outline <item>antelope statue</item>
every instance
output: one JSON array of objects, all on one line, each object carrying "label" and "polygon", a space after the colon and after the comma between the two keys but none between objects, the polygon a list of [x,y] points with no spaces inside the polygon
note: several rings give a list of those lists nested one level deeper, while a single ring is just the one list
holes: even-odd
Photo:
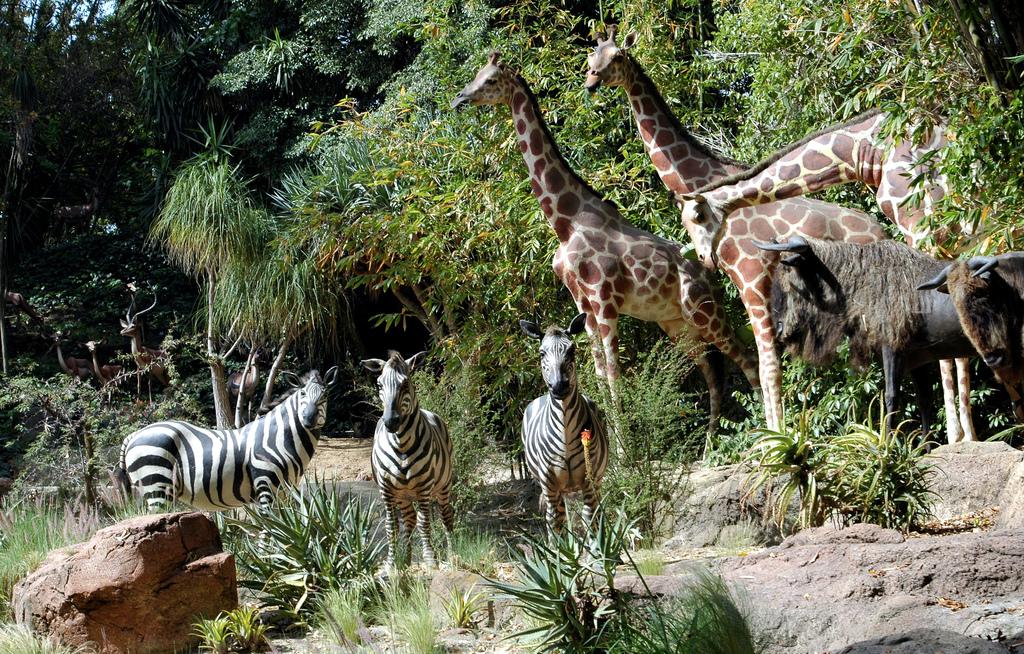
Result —
[{"label": "antelope statue", "polygon": [[103,343],[104,339],[99,341],[89,341],[85,344],[92,356],[92,371],[96,378],[102,386],[109,383],[122,373],[123,366],[115,364],[110,364],[100,365],[97,354],[97,346]]},{"label": "antelope statue", "polygon": [[5,291],[5,301],[12,306],[15,311],[20,311],[26,314],[36,325],[43,326],[43,320],[39,313],[32,307],[21,293],[10,291]]},{"label": "antelope statue", "polygon": [[259,377],[259,350],[252,352],[247,362],[247,366],[243,370],[231,373],[228,377],[228,390],[231,404],[235,409],[235,419],[236,427],[241,427],[242,406],[247,406],[247,421],[252,419],[252,403]]},{"label": "antelope statue", "polygon": [[65,358],[62,353],[61,344],[63,341],[63,335],[61,331],[56,331],[52,337],[55,345],[59,363],[61,368],[65,373],[81,380],[86,381],[93,376],[93,370],[92,365],[88,359],[72,357]]},{"label": "antelope statue", "polygon": [[121,335],[130,337],[132,354],[140,370],[148,370],[151,376],[165,387],[170,385],[170,380],[166,367],[160,362],[166,358],[166,352],[160,349],[147,347],[143,344],[140,326],[138,319],[156,306],[157,300],[155,296],[152,304],[144,310],[134,313],[135,301],[134,285],[129,286],[132,293],[132,300],[125,317],[120,322],[122,328]]}]

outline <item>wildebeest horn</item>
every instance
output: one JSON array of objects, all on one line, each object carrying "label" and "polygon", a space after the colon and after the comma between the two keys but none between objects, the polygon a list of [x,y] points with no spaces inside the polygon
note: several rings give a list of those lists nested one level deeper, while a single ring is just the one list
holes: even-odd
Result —
[{"label": "wildebeest horn", "polygon": [[802,236],[795,236],[785,242],[781,243],[767,243],[754,240],[753,243],[757,248],[768,251],[787,252],[791,252],[801,254],[810,250],[810,245]]},{"label": "wildebeest horn", "polygon": [[932,279],[917,286],[917,290],[921,291],[928,290],[935,290],[946,284],[948,275],[953,265],[954,264],[949,264],[937,275]]},{"label": "wildebeest horn", "polygon": [[977,256],[971,258],[967,264],[971,271],[971,277],[979,277],[999,266],[999,262],[998,258],[991,256]]}]

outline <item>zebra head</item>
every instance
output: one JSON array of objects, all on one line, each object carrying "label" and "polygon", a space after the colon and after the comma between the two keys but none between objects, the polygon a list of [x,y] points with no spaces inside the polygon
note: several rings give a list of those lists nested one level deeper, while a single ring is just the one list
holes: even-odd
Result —
[{"label": "zebra head", "polygon": [[541,341],[540,349],[542,374],[551,396],[556,399],[564,399],[576,387],[575,354],[576,347],[572,337],[582,332],[586,322],[586,313],[580,313],[572,320],[567,328],[563,329],[552,325],[544,332],[533,322],[521,320],[520,327],[527,336]]},{"label": "zebra head", "polygon": [[383,407],[382,421],[389,432],[395,432],[417,408],[416,396],[410,376],[426,356],[426,351],[420,352],[408,359],[403,359],[398,352],[390,351],[388,361],[377,359],[368,359],[360,362],[363,367],[378,374],[377,383],[379,394]]},{"label": "zebra head", "polygon": [[305,378],[304,382],[295,393],[297,414],[303,426],[310,430],[315,430],[321,428],[325,422],[326,412],[327,391],[336,376],[336,369],[332,368],[326,375],[328,382],[324,381],[317,370],[311,371]]}]

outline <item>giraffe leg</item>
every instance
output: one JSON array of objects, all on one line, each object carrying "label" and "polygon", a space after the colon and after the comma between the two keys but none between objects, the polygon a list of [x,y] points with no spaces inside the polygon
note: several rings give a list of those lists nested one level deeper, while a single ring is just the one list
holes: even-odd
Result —
[{"label": "giraffe leg", "polygon": [[946,422],[947,440],[950,444],[958,442],[963,439],[963,433],[957,414],[956,386],[955,381],[953,360],[941,360],[940,367],[943,395],[943,400],[946,416]]},{"label": "giraffe leg", "polygon": [[767,272],[749,285],[740,284],[741,288],[740,296],[751,324],[756,345],[758,360],[758,373],[762,390],[766,427],[770,430],[782,430],[783,424],[784,408],[782,402],[782,380],[780,360],[776,349],[775,332],[766,298],[771,296],[771,275]]},{"label": "giraffe leg", "polygon": [[697,284],[685,290],[682,306],[692,320],[693,327],[700,341],[713,345],[739,366],[753,389],[759,394],[761,385],[758,375],[758,364],[753,353],[738,339],[727,320],[721,300]]},{"label": "giraffe leg", "polygon": [[[719,428],[721,409],[724,393],[724,372],[719,353],[715,352],[708,352],[697,358],[696,362],[706,382],[709,393],[709,415],[706,433],[705,455],[713,439],[717,434]],[[711,361],[717,355],[718,361]]]},{"label": "giraffe leg", "polygon": [[607,379],[607,368],[604,350],[600,340],[598,323],[594,313],[591,313],[589,303],[586,308],[580,307],[580,311],[586,312],[587,316],[585,325],[590,345],[596,373],[599,378]]},{"label": "giraffe leg", "polygon": [[970,395],[971,385],[969,360],[965,358],[955,359],[955,365],[957,374],[959,409],[959,422],[966,441],[977,441],[977,436],[974,429],[972,411],[970,403]]},{"label": "giraffe leg", "polygon": [[[724,395],[724,371],[720,360],[716,362],[711,361],[706,350],[695,361],[705,380],[709,393],[709,418],[706,436],[707,441],[705,449],[717,432],[719,424],[722,400]],[[699,339],[699,335],[683,319],[659,322],[661,328],[674,342],[683,334],[694,339]]]}]

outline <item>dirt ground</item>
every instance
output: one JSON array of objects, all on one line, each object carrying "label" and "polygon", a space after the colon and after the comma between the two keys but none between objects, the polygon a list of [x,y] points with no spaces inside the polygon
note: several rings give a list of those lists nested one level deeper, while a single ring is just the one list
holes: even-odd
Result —
[{"label": "dirt ground", "polygon": [[371,479],[371,462],[372,438],[326,438],[321,440],[311,461],[307,475],[314,475],[318,478],[331,479],[338,481],[365,481]]}]

